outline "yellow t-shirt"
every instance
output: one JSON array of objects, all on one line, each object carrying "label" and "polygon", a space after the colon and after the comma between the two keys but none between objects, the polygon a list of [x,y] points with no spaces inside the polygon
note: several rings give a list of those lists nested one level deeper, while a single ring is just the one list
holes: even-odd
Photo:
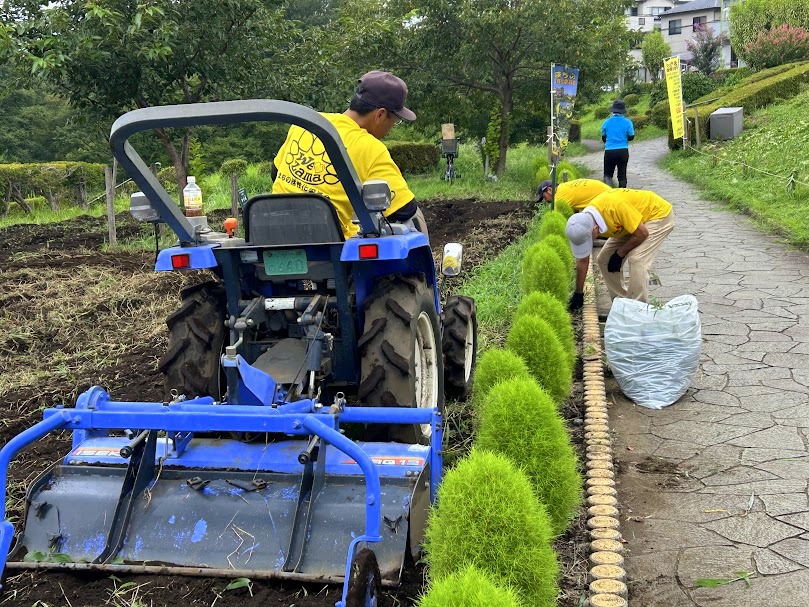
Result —
[{"label": "yellow t-shirt", "polygon": [[[339,180],[321,141],[311,133],[298,126],[291,126],[285,142],[275,157],[274,163],[278,173],[273,185],[272,193],[290,193],[313,192],[327,197],[335,207],[345,237],[350,238],[358,233],[359,227],[351,222],[354,212],[345,190]],[[413,200],[414,195],[409,189],[399,169],[392,159],[386,146],[345,114],[321,114],[335,126],[361,183],[373,179],[387,180],[391,190],[391,206],[383,215],[389,215]]]},{"label": "yellow t-shirt", "polygon": [[559,200],[567,202],[575,212],[583,210],[598,195],[611,189],[607,184],[602,181],[593,179],[577,179],[568,182],[564,182],[558,185],[555,196],[555,200]]},{"label": "yellow t-shirt", "polygon": [[639,224],[667,217],[672,209],[672,205],[654,192],[645,190],[627,189],[611,189],[592,200],[591,205],[597,209],[602,216],[607,226],[607,231],[600,235],[608,237],[623,237],[634,233]]}]

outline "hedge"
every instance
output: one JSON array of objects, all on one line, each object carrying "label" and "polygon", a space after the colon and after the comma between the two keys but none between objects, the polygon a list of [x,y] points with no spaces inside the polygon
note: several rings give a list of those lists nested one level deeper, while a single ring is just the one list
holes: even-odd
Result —
[{"label": "hedge", "polygon": [[424,143],[417,143],[404,142],[387,144],[393,160],[397,165],[403,174],[418,174],[430,172],[435,168],[441,156],[439,148],[435,145]]},{"label": "hedge", "polygon": [[446,474],[438,491],[437,501],[440,506],[430,511],[424,545],[431,580],[435,582],[473,565],[490,574],[499,582],[513,587],[525,602],[533,607],[556,607],[558,564],[551,543],[553,535],[552,527],[545,508],[538,500],[526,475],[504,456],[474,448],[471,453]]},{"label": "hedge", "polygon": [[544,504],[550,518],[554,534],[559,535],[565,531],[581,502],[581,478],[577,469],[577,458],[564,423],[549,395],[532,380],[516,379],[496,385],[484,400],[476,443],[477,447],[505,455],[526,473],[540,502]]},{"label": "hedge", "polygon": [[28,212],[26,198],[44,197],[53,208],[57,208],[59,204],[69,202],[83,207],[88,204],[88,193],[101,191],[105,188],[104,165],[81,162],[50,162],[48,163],[22,163],[0,164],[0,196],[3,201],[7,199],[17,203]]}]

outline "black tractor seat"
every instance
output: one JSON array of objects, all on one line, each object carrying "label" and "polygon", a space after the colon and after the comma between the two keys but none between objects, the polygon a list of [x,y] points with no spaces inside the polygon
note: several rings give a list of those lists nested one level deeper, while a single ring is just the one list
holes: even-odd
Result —
[{"label": "black tractor seat", "polygon": [[251,245],[274,245],[279,246],[313,244],[339,244],[345,241],[335,207],[327,198],[318,194],[302,193],[300,194],[275,194],[261,195],[251,198],[246,204],[243,211],[245,232],[247,243]]}]

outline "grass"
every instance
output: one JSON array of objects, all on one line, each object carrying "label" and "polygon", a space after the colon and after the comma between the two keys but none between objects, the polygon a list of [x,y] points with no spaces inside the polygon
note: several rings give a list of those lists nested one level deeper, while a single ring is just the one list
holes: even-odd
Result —
[{"label": "grass", "polygon": [[787,192],[788,179],[793,170],[797,171],[799,181],[809,185],[809,86],[801,94],[785,102],[756,111],[745,117],[745,128],[737,139],[724,142],[710,142],[699,151],[674,152],[663,159],[661,165],[678,177],[696,184],[712,198],[724,203],[731,209],[749,214],[767,231],[782,235],[791,243],[805,250],[809,248],[809,224],[806,220],[806,208],[809,203],[809,186],[797,184],[793,193]]}]

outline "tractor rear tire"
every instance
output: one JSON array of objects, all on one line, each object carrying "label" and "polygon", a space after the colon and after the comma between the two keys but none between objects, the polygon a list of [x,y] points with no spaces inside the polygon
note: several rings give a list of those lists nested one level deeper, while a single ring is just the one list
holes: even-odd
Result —
[{"label": "tractor rear tire", "polygon": [[470,395],[476,362],[478,337],[477,332],[476,305],[473,298],[458,296],[450,296],[444,308],[444,325],[442,337],[442,349],[444,357],[444,382],[446,396],[463,402]]},{"label": "tractor rear tire", "polygon": [[211,396],[217,401],[221,399],[225,383],[220,361],[226,334],[224,322],[225,306],[225,288],[213,280],[181,290],[182,306],[165,320],[170,332],[168,350],[159,360],[158,367],[165,377],[165,399],[173,400],[173,394],[184,394],[188,398]]},{"label": "tractor rear tire", "polygon": [[[358,391],[358,400],[366,406],[383,406],[437,408],[443,415],[444,401],[444,385],[443,358],[440,351],[439,324],[433,293],[422,277],[395,275],[380,279],[364,304],[364,332],[357,344],[361,361],[361,380]],[[369,426],[366,434],[369,440],[390,440],[406,443],[428,443],[432,429],[429,424],[416,425],[391,425],[384,429],[377,425]]]}]

